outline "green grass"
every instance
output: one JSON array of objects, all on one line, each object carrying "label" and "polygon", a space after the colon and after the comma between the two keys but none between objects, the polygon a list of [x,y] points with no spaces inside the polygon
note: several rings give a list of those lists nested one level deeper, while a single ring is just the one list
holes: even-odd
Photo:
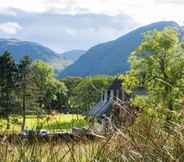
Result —
[{"label": "green grass", "polygon": [[[45,115],[38,117],[34,115],[27,115],[26,118],[26,124],[25,128],[28,129],[45,129],[51,132],[60,131],[69,131],[73,128],[78,128],[87,127],[87,122],[84,118],[84,117],[79,115],[63,114],[58,114],[56,115]],[[8,131],[9,132],[20,132],[21,128],[22,119],[21,116],[17,116],[13,115],[15,116],[11,116],[11,125],[9,130]],[[0,132],[2,132],[7,131],[6,128],[6,120],[2,119],[0,119]]]}]

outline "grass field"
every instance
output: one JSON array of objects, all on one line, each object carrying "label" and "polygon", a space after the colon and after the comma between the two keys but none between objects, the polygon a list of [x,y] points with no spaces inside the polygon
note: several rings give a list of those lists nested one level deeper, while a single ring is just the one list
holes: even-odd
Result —
[{"label": "grass field", "polygon": [[[30,115],[26,116],[26,124],[25,128],[28,129],[45,129],[51,132],[60,131],[69,131],[73,128],[76,128],[87,127],[87,122],[84,118],[84,117],[79,115],[63,114],[58,114],[56,115],[46,115],[38,117],[34,115]],[[9,130],[8,131],[9,132],[20,132],[22,120],[21,116],[11,116],[11,125]],[[7,131],[6,128],[6,120],[2,119],[0,119],[0,132],[2,132]]]},{"label": "grass field", "polygon": [[168,124],[169,127],[166,129],[157,118],[153,119],[141,117],[130,127],[121,129],[108,136],[104,140],[94,141],[88,141],[84,140],[79,142],[75,141],[67,142],[61,142],[49,141],[46,143],[39,142],[30,143],[24,142],[16,144],[10,143],[4,140],[5,139],[0,140],[0,162],[184,162],[184,128],[183,124]]}]

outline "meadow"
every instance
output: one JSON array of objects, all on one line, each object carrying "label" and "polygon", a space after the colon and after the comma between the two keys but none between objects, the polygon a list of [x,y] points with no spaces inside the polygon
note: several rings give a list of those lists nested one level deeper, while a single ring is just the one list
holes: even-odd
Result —
[{"label": "meadow", "polygon": [[[0,150],[0,161],[3,162],[184,162],[184,144],[183,125],[179,124],[173,123],[166,128],[162,125],[160,123],[156,118],[148,119],[141,115],[137,121],[131,127],[118,130],[112,134],[106,137],[106,139],[98,141],[93,141],[83,140],[79,142],[74,141],[68,142],[58,142],[54,141],[45,143],[36,142],[32,143],[27,143],[23,141],[18,144],[14,144],[3,141],[1,141]],[[171,129],[167,128],[171,127]]]},{"label": "meadow", "polygon": [[[50,132],[56,132],[60,131],[64,132],[69,131],[73,128],[78,128],[87,127],[87,122],[84,118],[84,117],[80,115],[62,114],[58,114],[54,115],[44,115],[40,116],[32,115],[27,115],[26,118],[26,123],[25,128],[28,129],[34,129],[32,130],[41,129],[47,130]],[[11,132],[18,133],[21,131],[21,127],[22,117],[18,115],[14,115],[10,117],[11,124],[9,130],[6,130],[6,120],[5,120],[1,118],[0,121],[0,132]]]}]

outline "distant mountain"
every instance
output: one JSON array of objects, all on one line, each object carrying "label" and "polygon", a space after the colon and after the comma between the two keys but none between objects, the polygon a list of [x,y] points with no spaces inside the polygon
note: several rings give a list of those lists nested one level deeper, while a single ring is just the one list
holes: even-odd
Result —
[{"label": "distant mountain", "polygon": [[26,41],[22,41],[15,39],[0,39],[0,54],[2,54],[6,51],[9,51],[13,56],[17,63],[18,62],[19,62],[22,57],[26,55],[30,56],[33,60],[41,60],[52,65],[53,65],[54,68],[59,71],[66,67],[68,64],[69,66],[69,61],[66,60],[61,57],[56,53],[50,49],[44,46],[37,43]]},{"label": "distant mountain", "polygon": [[86,51],[82,50],[73,50],[66,52],[61,54],[61,55],[64,59],[69,61],[73,63],[74,62],[78,60],[83,54],[85,54]]},{"label": "distant mountain", "polygon": [[178,30],[181,37],[184,38],[184,26],[181,26]]},{"label": "distant mountain", "polygon": [[181,32],[181,28],[180,27],[176,22],[168,21],[162,21],[164,22],[159,22],[155,23],[145,26],[139,28],[115,40],[95,46],[90,49],[83,55],[73,64],[67,67],[65,70],[61,72],[60,77],[62,78],[68,76],[90,76],[102,74],[110,75],[114,75],[120,73],[126,72],[129,68],[128,60],[128,56],[139,46],[143,37],[143,33],[147,31],[157,30],[161,31],[162,30],[166,27],[171,27],[175,28],[180,32]]}]

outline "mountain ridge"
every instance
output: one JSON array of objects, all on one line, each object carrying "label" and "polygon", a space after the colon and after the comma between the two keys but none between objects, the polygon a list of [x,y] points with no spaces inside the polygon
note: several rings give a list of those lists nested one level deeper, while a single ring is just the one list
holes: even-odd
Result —
[{"label": "mountain ridge", "polygon": [[73,64],[67,67],[64,71],[60,73],[60,78],[63,78],[69,76],[79,76],[84,77],[82,76],[104,75],[114,75],[125,72],[129,69],[128,58],[129,54],[139,46],[143,37],[143,33],[149,31],[153,30],[157,30],[161,31],[162,30],[166,27],[172,27],[176,29],[178,32],[181,28],[176,22],[172,21],[162,21],[143,26],[138,28],[114,40],[107,42],[99,44],[91,48],[83,55]]},{"label": "mountain ridge", "polygon": [[29,41],[24,41],[17,39],[11,38],[7,39],[3,38],[0,38],[0,54],[2,54],[6,51],[10,52],[17,63],[18,63],[23,56],[28,55],[33,61],[36,60],[41,60],[49,64],[58,72],[62,70],[67,66],[70,64],[68,60],[66,60],[54,51],[47,47],[38,43]]}]

